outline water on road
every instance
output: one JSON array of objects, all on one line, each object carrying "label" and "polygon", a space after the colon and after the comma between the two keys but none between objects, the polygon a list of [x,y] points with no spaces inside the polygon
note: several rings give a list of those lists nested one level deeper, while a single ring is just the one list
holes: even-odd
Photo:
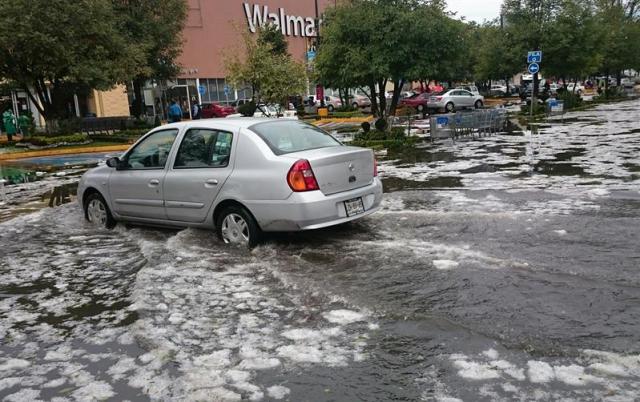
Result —
[{"label": "water on road", "polygon": [[314,232],[274,236],[252,252],[227,248],[209,232],[191,229],[175,231],[119,225],[114,231],[96,230],[84,222],[78,206],[68,205],[17,217],[0,224],[0,398],[7,400],[173,400],[410,401],[589,400],[634,401],[640,391],[640,101],[630,101],[570,114],[542,125],[537,132],[524,131],[424,146],[414,152],[388,155],[379,166],[387,191],[382,211],[355,223]]}]

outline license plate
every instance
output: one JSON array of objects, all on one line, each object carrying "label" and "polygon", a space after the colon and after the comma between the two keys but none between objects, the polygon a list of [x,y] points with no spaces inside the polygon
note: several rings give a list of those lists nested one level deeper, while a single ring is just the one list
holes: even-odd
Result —
[{"label": "license plate", "polygon": [[361,197],[353,199],[344,202],[346,211],[347,217],[350,217],[355,215],[360,214],[365,212],[363,201]]}]

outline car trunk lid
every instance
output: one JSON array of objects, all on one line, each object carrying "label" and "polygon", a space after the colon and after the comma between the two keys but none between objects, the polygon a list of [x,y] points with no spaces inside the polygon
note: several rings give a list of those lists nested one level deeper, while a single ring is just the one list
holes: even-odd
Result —
[{"label": "car trunk lid", "polygon": [[289,158],[297,159],[305,159],[309,161],[319,186],[320,190],[325,196],[366,186],[373,182],[374,170],[374,158],[372,150],[356,147],[342,146],[315,149],[283,155]]}]

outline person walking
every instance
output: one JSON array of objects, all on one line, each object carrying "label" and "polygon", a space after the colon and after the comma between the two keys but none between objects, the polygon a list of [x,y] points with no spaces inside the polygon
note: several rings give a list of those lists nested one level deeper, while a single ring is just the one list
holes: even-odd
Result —
[{"label": "person walking", "polygon": [[200,105],[199,105],[196,103],[195,102],[192,106],[192,118],[193,120],[200,119]]},{"label": "person walking", "polygon": [[172,98],[172,102],[169,108],[168,113],[168,118],[170,123],[176,122],[180,122],[182,119],[183,114],[182,109],[178,104],[176,100]]},{"label": "person walking", "polygon": [[8,142],[13,142],[13,135],[15,135],[17,131],[16,125],[16,120],[11,109],[7,109],[2,115],[5,128],[5,130],[7,133]]}]

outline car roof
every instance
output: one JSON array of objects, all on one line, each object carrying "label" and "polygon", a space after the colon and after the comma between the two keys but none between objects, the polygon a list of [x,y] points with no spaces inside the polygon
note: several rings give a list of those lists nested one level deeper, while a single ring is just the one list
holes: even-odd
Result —
[{"label": "car roof", "polygon": [[201,119],[167,124],[159,127],[159,129],[172,128],[178,128],[180,129],[184,127],[189,128],[217,128],[221,127],[232,128],[238,128],[242,129],[247,128],[257,123],[262,122],[273,121],[273,118],[236,117],[230,118],[221,118]]}]

